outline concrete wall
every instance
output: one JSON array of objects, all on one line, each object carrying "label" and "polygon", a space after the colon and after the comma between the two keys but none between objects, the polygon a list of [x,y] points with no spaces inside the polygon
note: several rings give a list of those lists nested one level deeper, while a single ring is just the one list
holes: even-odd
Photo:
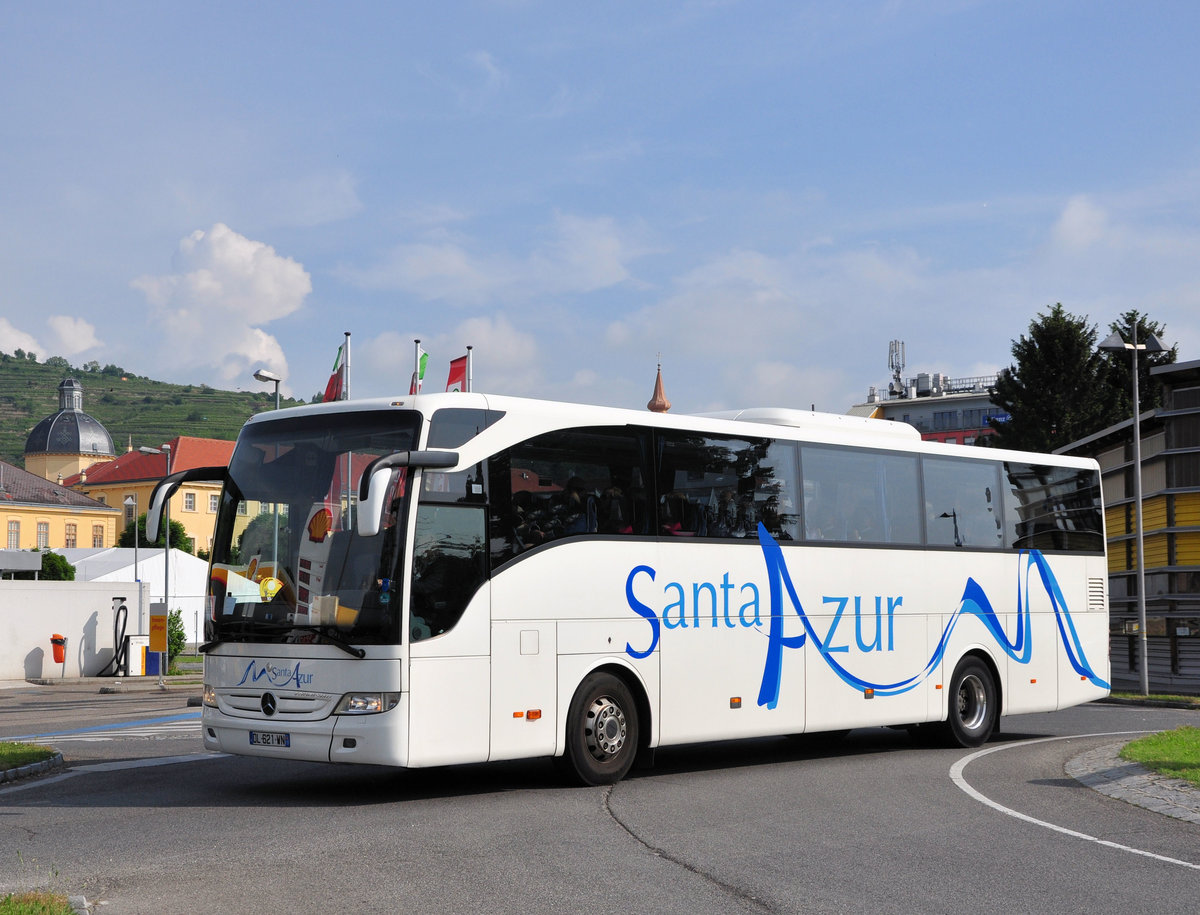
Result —
[{"label": "concrete wall", "polygon": [[[129,609],[126,634],[137,634],[137,591],[131,582],[62,582],[1,580],[0,585],[0,679],[18,679],[96,676],[111,662],[114,655],[114,597],[123,597]],[[53,634],[67,636],[65,665],[54,663],[51,640]],[[142,582],[144,606],[149,607],[151,597],[147,585]]]}]

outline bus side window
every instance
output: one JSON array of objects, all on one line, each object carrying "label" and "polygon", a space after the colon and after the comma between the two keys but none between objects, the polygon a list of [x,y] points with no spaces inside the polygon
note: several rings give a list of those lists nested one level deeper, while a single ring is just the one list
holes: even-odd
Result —
[{"label": "bus side window", "polygon": [[488,460],[492,568],[496,569],[505,562],[535,547],[576,536],[634,535],[647,532],[646,486],[641,461],[645,451],[638,431],[627,427],[557,430],[520,443]]},{"label": "bus side window", "polygon": [[411,609],[409,632],[412,641],[438,636],[450,630],[458,622],[471,599],[487,577],[487,557],[485,549],[485,509],[474,506],[424,503],[418,506],[412,568]]}]

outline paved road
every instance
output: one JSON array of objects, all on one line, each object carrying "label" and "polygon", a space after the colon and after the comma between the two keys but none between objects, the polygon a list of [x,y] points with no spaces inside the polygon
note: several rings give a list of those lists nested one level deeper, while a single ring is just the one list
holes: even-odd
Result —
[{"label": "paved road", "polygon": [[835,749],[800,740],[761,740],[661,751],[657,767],[610,788],[562,788],[545,762],[403,772],[199,755],[200,739],[172,718],[189,714],[184,694],[102,697],[51,695],[46,728],[29,729],[38,699],[22,690],[21,700],[0,692],[0,738],[114,724],[120,726],[54,737],[71,764],[69,772],[0,792],[0,890],[47,883],[106,903],[105,913],[245,910],[479,912],[1059,912],[1194,912],[1200,893],[1200,827],[1125,804],[1085,787],[1063,773],[1071,758],[1139,732],[1200,722],[1200,713],[1100,705],[1004,720],[1005,733],[982,753],[914,746],[902,732],[858,731]]}]

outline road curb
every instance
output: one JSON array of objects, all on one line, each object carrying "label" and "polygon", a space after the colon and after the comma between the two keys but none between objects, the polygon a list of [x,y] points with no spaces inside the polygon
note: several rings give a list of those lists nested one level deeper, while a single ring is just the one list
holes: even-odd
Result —
[{"label": "road curb", "polygon": [[48,759],[14,768],[0,770],[0,785],[6,784],[26,778],[44,775],[61,770],[65,768],[65,762],[60,752],[55,752],[54,756]]},{"label": "road curb", "polygon": [[1101,704],[1106,704],[1190,710],[1200,710],[1200,704],[1188,702],[1170,700],[1146,699],[1118,697],[1109,696],[1095,701]]},{"label": "road curb", "polygon": [[1200,825],[1200,791],[1184,780],[1161,775],[1133,762],[1120,757],[1120,752],[1129,740],[1094,748],[1067,761],[1065,768],[1066,774],[1082,784],[1103,794],[1163,815]]}]

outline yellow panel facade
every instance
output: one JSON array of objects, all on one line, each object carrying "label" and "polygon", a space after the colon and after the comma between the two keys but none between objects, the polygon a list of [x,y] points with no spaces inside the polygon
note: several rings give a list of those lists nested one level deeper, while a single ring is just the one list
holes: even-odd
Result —
[{"label": "yellow panel facade", "polygon": [[1176,527],[1200,526],[1200,491],[1175,494],[1175,523]]},{"label": "yellow panel facade", "polygon": [[1129,570],[1129,565],[1126,560],[1126,551],[1123,543],[1119,544],[1110,544],[1108,552],[1108,572],[1111,574]]},{"label": "yellow panel facade", "polygon": [[1167,525],[1167,498],[1164,494],[1143,500],[1143,530],[1146,532],[1165,529]]},{"label": "yellow panel facade", "polygon": [[1177,533],[1175,542],[1176,556],[1176,565],[1200,565],[1200,532]]},{"label": "yellow panel facade", "polygon": [[1146,569],[1168,566],[1168,546],[1166,534],[1144,536],[1144,553]]},{"label": "yellow panel facade", "polygon": [[1105,527],[1108,538],[1115,537],[1129,532],[1127,521],[1127,509],[1123,506],[1112,508],[1106,508],[1105,513]]}]

